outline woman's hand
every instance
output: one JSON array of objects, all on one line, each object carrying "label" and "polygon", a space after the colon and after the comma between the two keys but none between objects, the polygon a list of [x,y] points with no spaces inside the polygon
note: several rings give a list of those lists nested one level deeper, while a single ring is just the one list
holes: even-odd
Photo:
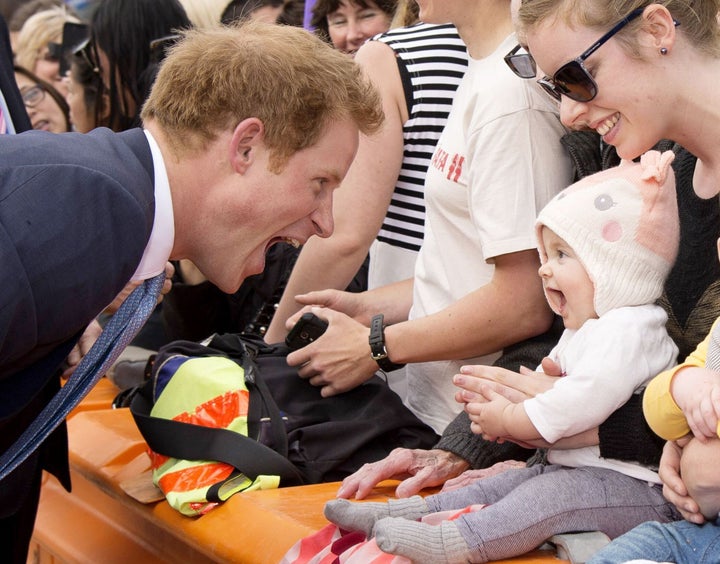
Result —
[{"label": "woman's hand", "polygon": [[659,466],[659,476],[663,483],[663,496],[675,506],[686,520],[700,525],[706,521],[700,511],[698,504],[689,496],[688,491],[680,475],[680,461],[683,447],[689,442],[690,438],[686,437],[675,441],[667,441],[664,447]]}]

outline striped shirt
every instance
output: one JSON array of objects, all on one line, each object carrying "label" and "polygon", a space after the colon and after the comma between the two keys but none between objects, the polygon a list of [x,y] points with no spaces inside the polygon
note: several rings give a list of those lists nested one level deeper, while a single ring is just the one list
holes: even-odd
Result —
[{"label": "striped shirt", "polygon": [[377,239],[388,244],[415,251],[419,251],[423,238],[425,213],[424,200],[424,182],[427,169],[451,107],[455,92],[465,72],[468,60],[466,47],[451,24],[435,25],[420,23],[413,26],[391,30],[372,39],[388,44],[395,51],[403,83],[409,118],[403,127],[404,151],[402,166],[387,213]]}]

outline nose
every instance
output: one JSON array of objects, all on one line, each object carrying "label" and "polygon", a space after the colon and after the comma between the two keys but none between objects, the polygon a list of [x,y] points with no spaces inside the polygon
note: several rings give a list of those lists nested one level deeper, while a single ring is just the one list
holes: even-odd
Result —
[{"label": "nose", "polygon": [[546,261],[545,263],[541,264],[541,265],[538,270],[538,273],[541,278],[546,278],[550,277],[551,273],[551,270]]},{"label": "nose", "polygon": [[562,123],[567,127],[573,129],[578,129],[585,124],[581,122],[581,117],[585,112],[587,105],[586,103],[573,100],[563,95],[560,102],[560,118]]},{"label": "nose", "polygon": [[356,20],[349,20],[348,24],[347,33],[347,41],[353,45],[353,47],[358,46],[366,39],[366,35],[363,28],[362,24]]},{"label": "nose", "polygon": [[312,213],[310,217],[314,227],[316,235],[322,238],[326,238],[331,236],[334,230],[334,220],[332,212],[332,196],[328,196],[328,198]]}]

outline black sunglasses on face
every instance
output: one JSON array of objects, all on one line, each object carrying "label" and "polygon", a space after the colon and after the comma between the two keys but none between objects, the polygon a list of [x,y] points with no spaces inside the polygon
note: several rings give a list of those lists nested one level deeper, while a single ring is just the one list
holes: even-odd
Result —
[{"label": "black sunglasses on face", "polygon": [[[598,88],[594,79],[584,66],[584,61],[632,20],[640,16],[645,9],[641,7],[634,10],[616,24],[578,57],[560,67],[551,78],[547,76],[537,81],[547,93],[558,101],[562,95],[579,102],[590,102],[597,94]],[[536,64],[531,54],[527,53],[518,54],[519,45],[503,58],[515,74],[522,78],[534,78],[536,73]],[[680,25],[676,21],[674,25]]]}]

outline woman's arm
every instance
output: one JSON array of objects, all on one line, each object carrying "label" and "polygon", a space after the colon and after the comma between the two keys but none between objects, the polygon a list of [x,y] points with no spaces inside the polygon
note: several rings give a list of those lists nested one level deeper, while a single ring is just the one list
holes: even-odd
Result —
[{"label": "woman's arm", "polygon": [[404,144],[403,125],[407,118],[407,111],[401,79],[393,51],[385,43],[370,41],[358,50],[355,59],[378,88],[382,97],[385,121],[381,131],[372,137],[361,135],[357,155],[341,186],[335,193],[334,209],[335,231],[331,237],[324,239],[313,237],[304,246],[295,265],[265,338],[269,342],[282,341],[287,334],[286,320],[303,307],[294,299],[296,295],[329,288],[344,289],[356,274],[381,226],[389,205],[402,164]]}]

